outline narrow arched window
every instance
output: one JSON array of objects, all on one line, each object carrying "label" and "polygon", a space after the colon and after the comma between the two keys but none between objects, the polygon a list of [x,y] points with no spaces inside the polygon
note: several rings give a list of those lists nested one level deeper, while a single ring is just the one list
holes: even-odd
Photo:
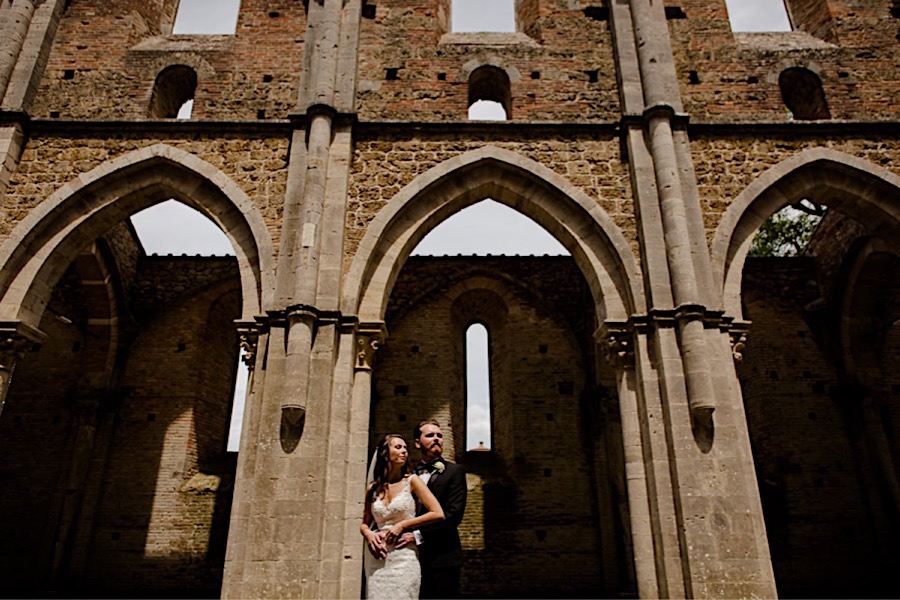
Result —
[{"label": "narrow arched window", "polygon": [[818,75],[808,69],[797,67],[793,67],[784,70],[779,77],[779,84],[783,100],[793,119],[800,120],[822,120],[831,118],[830,112],[827,105],[821,81]]},{"label": "narrow arched window", "polygon": [[473,71],[469,78],[469,119],[476,120],[505,120],[510,118],[511,99],[510,90],[510,78],[504,70],[493,66],[481,66]]},{"label": "narrow arched window", "polygon": [[[150,101],[149,116],[153,118],[189,118],[197,83],[197,75],[193,68],[183,65],[173,65],[161,70],[156,79]],[[189,108],[184,106],[190,102]],[[184,115],[187,109],[187,116]]]},{"label": "narrow arched window", "polygon": [[486,450],[491,448],[491,409],[489,335],[486,327],[480,323],[474,323],[466,329],[466,350],[465,354],[466,368],[466,450]]}]

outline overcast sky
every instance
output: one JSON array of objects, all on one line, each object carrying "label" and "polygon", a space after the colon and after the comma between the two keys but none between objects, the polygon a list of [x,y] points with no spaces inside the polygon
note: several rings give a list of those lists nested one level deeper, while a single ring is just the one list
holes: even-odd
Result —
[{"label": "overcast sky", "polygon": [[[518,255],[567,254],[564,248],[548,233],[525,216],[494,201],[487,199],[458,213],[435,228],[421,242],[413,253],[418,255],[493,254]],[[147,253],[169,254],[233,255],[234,251],[224,234],[206,217],[178,202],[168,201],[134,215],[132,220]],[[238,11],[239,0],[181,0],[173,31],[177,34],[234,34]],[[514,31],[512,0],[453,0],[453,31]],[[785,31],[790,29],[782,0],[726,0],[733,29],[737,31]],[[482,383],[469,390],[469,398],[481,397],[470,406],[470,414],[473,418],[467,433],[467,447],[476,446],[480,440],[490,445],[486,385]],[[229,448],[236,450],[246,384],[246,370],[241,363],[236,394],[236,407]],[[470,119],[504,119],[503,109],[489,103],[478,103],[469,114]],[[471,349],[483,354],[487,342],[484,329],[473,332],[470,342],[476,345]],[[484,361],[473,362],[482,366],[469,372],[468,381],[488,381]],[[188,107],[180,116],[189,117]]]}]

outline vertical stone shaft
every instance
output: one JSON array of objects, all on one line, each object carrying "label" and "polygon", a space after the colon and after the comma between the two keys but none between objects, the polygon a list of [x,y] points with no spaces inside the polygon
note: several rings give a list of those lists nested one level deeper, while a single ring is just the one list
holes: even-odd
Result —
[{"label": "vertical stone shaft", "polygon": [[[703,306],[698,287],[699,278],[695,268],[675,145],[671,123],[678,101],[670,99],[676,94],[670,85],[667,66],[671,64],[669,58],[668,37],[656,27],[648,0],[635,0],[632,5],[639,65],[644,86],[645,116],[648,122],[648,133],[661,210],[664,240],[676,307]],[[715,408],[715,398],[708,361],[702,310],[680,310],[676,313],[688,399],[692,412],[709,413]]]},{"label": "vertical stone shaft", "polygon": [[36,2],[32,0],[14,0],[8,8],[0,8],[0,101],[4,97],[11,77],[24,43],[35,9]]},{"label": "vertical stone shaft", "polygon": [[344,216],[351,147],[349,129],[338,116],[351,109],[337,98],[340,91],[352,101],[353,80],[337,72],[348,68],[340,52],[351,52],[355,61],[356,38],[353,15],[360,10],[358,0],[311,0],[308,5],[306,37],[298,103],[302,127],[293,132],[273,307],[268,307],[271,327],[266,346],[266,377],[254,381],[249,432],[243,436],[222,597],[336,597],[348,588],[358,598],[358,567],[346,581],[342,579],[347,533],[347,439],[349,432],[354,325],[336,312],[339,289]]},{"label": "vertical stone shaft", "polygon": [[66,3],[65,0],[45,0],[41,2],[34,2],[35,7],[27,25],[27,29],[6,83],[4,93],[0,95],[2,102],[0,108],[12,111],[28,111],[36,95]]}]

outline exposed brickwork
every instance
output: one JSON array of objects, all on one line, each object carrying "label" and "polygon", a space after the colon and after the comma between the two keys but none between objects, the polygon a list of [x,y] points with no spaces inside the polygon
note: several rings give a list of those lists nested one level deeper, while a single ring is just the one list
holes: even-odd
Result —
[{"label": "exposed brickwork", "polygon": [[[833,287],[818,279],[815,259],[798,259],[752,259],[744,272],[744,301],[753,325],[739,374],[742,383],[772,556],[780,593],[788,597],[853,595],[858,576],[865,577],[867,594],[889,594],[894,587],[883,559],[885,550],[883,534],[894,527],[880,510],[880,494],[859,484],[879,479],[877,451],[865,449],[874,439],[863,424],[863,395],[842,376],[834,320],[822,318],[834,303],[822,304],[819,287]],[[897,439],[897,396],[890,391],[879,398],[881,414],[875,426],[884,428],[888,439]],[[891,272],[882,273],[885,299],[892,297],[896,283]],[[890,390],[896,371],[883,371],[883,384]],[[883,356],[892,356],[895,352],[886,350]]]},{"label": "exposed brickwork", "polygon": [[[17,368],[0,419],[0,573],[12,595],[121,595],[261,597],[359,597],[363,547],[358,536],[366,446],[387,430],[409,431],[418,417],[435,416],[448,427],[448,452],[469,469],[470,507],[461,531],[467,553],[463,591],[474,596],[776,597],[830,594],[898,596],[889,560],[897,555],[900,440],[897,224],[897,4],[888,0],[786,0],[796,32],[733,34],[723,0],[517,0],[515,34],[450,32],[451,0],[242,0],[236,35],[170,36],[177,0],[48,0],[36,6],[16,0],[22,20],[0,32],[0,143],[0,275],[0,394],[13,365]],[[407,259],[408,243],[484,188],[540,221],[569,246],[574,258]],[[217,218],[238,246],[239,259],[145,258],[124,219],[137,209],[175,194]],[[858,224],[831,214],[803,259],[743,263],[742,245],[782,199],[794,201],[823,195]],[[491,334],[494,426],[490,452],[465,451],[464,332],[472,321],[485,322]],[[238,481],[242,495],[231,511],[231,462],[222,452],[237,350],[234,318],[260,321],[260,340]],[[184,65],[154,114],[168,115],[197,77],[192,123],[147,118],[156,76],[172,65]],[[509,77],[509,122],[466,123],[472,96],[491,94]],[[789,68],[800,74],[788,114],[778,79]],[[483,66],[504,73],[473,92],[468,77]],[[16,357],[21,340],[44,336],[42,349]],[[738,340],[744,315],[751,323],[746,348]]]},{"label": "exposed brickwork", "polygon": [[368,223],[388,201],[415,178],[437,164],[461,153],[489,145],[511,150],[551,168],[598,203],[630,238],[636,236],[627,167],[621,162],[618,139],[592,135],[582,135],[548,139],[544,134],[526,135],[518,132],[513,140],[497,134],[478,136],[460,134],[420,135],[413,137],[382,132],[376,139],[365,137],[357,141],[350,186],[350,199],[347,212],[346,257],[352,257]]},{"label": "exposed brickwork", "polygon": [[823,146],[865,159],[884,168],[900,173],[892,157],[900,150],[900,140],[894,137],[886,137],[878,140],[845,136],[837,137],[824,141],[816,137],[785,133],[777,133],[763,139],[749,139],[738,134],[717,136],[708,135],[694,136],[691,146],[703,211],[704,219],[710,241],[723,212],[731,203],[751,182],[773,166],[805,149]]},{"label": "exposed brickwork", "polygon": [[280,137],[265,137],[253,139],[238,135],[198,136],[162,136],[150,138],[135,134],[122,134],[109,137],[87,137],[76,140],[53,136],[33,138],[24,153],[17,174],[12,180],[0,211],[0,233],[4,238],[18,221],[25,217],[29,210],[70,180],[121,154],[156,143],[162,142],[195,154],[232,178],[256,204],[275,240],[279,238],[282,203],[286,188],[288,140]]},{"label": "exposed brickwork", "polygon": [[[87,297],[78,274],[72,269],[57,287],[41,327],[48,335],[45,345],[21,361],[2,417],[2,473],[8,487],[2,497],[4,515],[21,517],[1,519],[5,542],[2,553],[9,568],[8,589],[28,593],[36,577],[47,581],[45,591],[90,589],[97,593],[131,595],[140,588],[150,595],[218,594],[235,464],[224,452],[237,350],[233,321],[241,312],[234,259],[152,257],[133,275],[135,303],[125,302],[120,343],[128,349],[124,378],[128,386],[115,394],[91,388],[93,358],[110,340],[97,338],[89,323],[97,307],[84,303]],[[78,576],[52,582],[45,576],[46,557],[62,526],[56,516],[68,506],[76,506],[77,540],[65,562]],[[88,480],[78,480],[73,474],[92,465]],[[155,316],[150,322],[141,303],[153,304]],[[123,249],[125,236],[120,233],[114,247]],[[85,435],[91,435],[92,443],[84,446]],[[177,272],[179,277],[160,276]]]},{"label": "exposed brickwork", "polygon": [[[583,357],[592,331],[587,289],[571,257],[523,258],[444,258],[414,257],[408,261],[396,286],[388,312],[391,337],[378,354],[372,443],[389,430],[406,433],[422,418],[436,417],[444,424],[448,439],[447,455],[467,466],[470,494],[461,534],[466,554],[463,588],[466,594],[482,597],[497,594],[545,595],[606,594],[598,561],[601,530],[615,530],[614,523],[600,521],[592,486],[607,486],[607,481],[593,481],[582,424],[588,370]],[[464,361],[464,330],[472,321],[484,322],[490,335],[493,442],[490,452],[465,452]],[[479,277],[495,282],[486,288]],[[538,569],[543,574],[539,580],[532,576]]]},{"label": "exposed brickwork", "polygon": [[[619,111],[611,40],[607,23],[594,20],[563,2],[520,2],[527,33],[491,33],[492,42],[484,43],[484,36],[448,33],[448,17],[437,0],[393,0],[377,3],[376,19],[363,20],[360,42],[359,111],[361,118],[418,121],[458,121],[467,119],[469,73],[479,64],[493,64],[511,72],[512,120],[614,121]],[[397,69],[397,79],[386,80],[386,69]]]},{"label": "exposed brickwork", "polygon": [[295,109],[299,87],[296,73],[300,71],[307,14],[301,4],[288,1],[243,0],[236,32],[233,36],[169,35],[177,0],[155,0],[162,12],[146,2],[110,3],[97,0],[73,2],[63,18],[32,115],[42,117],[99,119],[122,118],[138,119],[146,117],[155,78],[162,69],[172,64],[185,64],[198,72],[198,81],[192,118],[231,118],[255,120],[259,118],[283,119]]},{"label": "exposed brickwork", "polygon": [[[796,2],[798,14],[808,12],[801,4],[815,8],[820,17],[810,15],[797,21],[800,31],[773,34],[731,33],[723,0],[686,0],[681,3],[687,18],[668,21],[685,108],[695,121],[789,121],[777,82],[779,73],[789,67],[798,66],[811,69],[820,76],[832,119],[851,120],[896,119],[899,111],[893,99],[899,92],[893,66],[898,63],[898,46],[896,42],[896,20],[889,16],[886,2],[871,3],[864,8],[857,3],[806,1]],[[821,31],[821,16],[828,12],[842,16],[834,20],[829,33]],[[816,37],[818,31],[825,37]]]}]

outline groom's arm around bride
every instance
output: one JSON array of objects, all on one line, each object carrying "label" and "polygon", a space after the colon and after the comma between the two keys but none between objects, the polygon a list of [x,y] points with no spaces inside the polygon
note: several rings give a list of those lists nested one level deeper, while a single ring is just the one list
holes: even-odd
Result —
[{"label": "groom's arm around bride", "polygon": [[422,571],[421,598],[450,598],[458,596],[462,556],[458,527],[463,517],[466,505],[467,489],[465,470],[461,466],[443,459],[443,436],[439,423],[430,419],[419,424],[414,432],[416,447],[422,452],[422,461],[419,466],[423,479],[427,479],[427,486],[440,504],[446,519],[422,528],[419,555]]}]

